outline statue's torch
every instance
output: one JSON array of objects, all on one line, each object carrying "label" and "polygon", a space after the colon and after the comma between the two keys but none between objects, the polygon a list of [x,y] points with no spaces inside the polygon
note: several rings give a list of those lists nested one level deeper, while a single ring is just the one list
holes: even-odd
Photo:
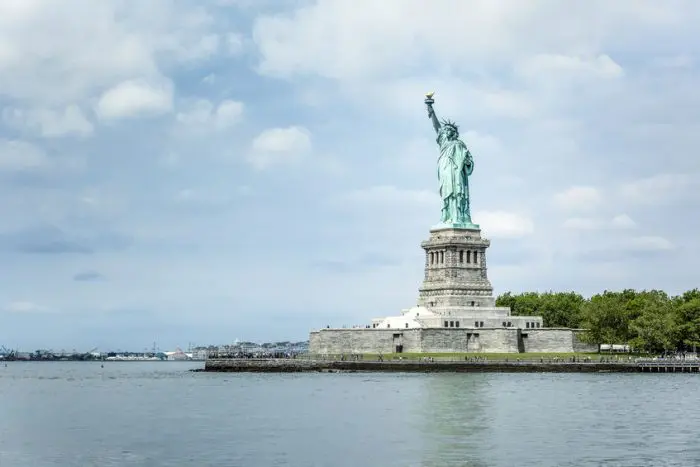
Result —
[{"label": "statue's torch", "polygon": [[424,101],[427,107],[428,111],[428,118],[432,118],[434,111],[432,106],[434,102],[433,96],[435,92],[430,92],[425,94],[425,101]]}]

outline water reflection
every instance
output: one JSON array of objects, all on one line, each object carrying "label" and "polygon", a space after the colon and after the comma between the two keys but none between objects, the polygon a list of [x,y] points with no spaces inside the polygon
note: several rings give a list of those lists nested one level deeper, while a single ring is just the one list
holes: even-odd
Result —
[{"label": "water reflection", "polygon": [[491,397],[489,389],[491,385],[487,376],[480,374],[437,374],[431,376],[424,385],[425,395],[418,418],[423,421],[420,436],[425,440],[421,466],[432,467],[454,465],[481,467],[490,465],[482,456],[494,447],[491,441],[492,415],[489,410]]}]

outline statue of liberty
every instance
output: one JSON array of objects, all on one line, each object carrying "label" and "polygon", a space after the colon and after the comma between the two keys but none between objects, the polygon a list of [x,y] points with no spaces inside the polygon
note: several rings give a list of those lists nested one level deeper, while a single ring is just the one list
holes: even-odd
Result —
[{"label": "statue of liberty", "polygon": [[454,122],[447,120],[439,121],[433,108],[434,101],[432,97],[434,93],[426,94],[425,104],[428,110],[428,117],[432,120],[433,126],[437,134],[437,142],[440,153],[437,163],[437,171],[440,195],[442,204],[441,209],[441,224],[447,226],[458,228],[480,228],[471,221],[468,177],[472,174],[474,166],[473,158],[465,143],[459,139],[458,126]]}]

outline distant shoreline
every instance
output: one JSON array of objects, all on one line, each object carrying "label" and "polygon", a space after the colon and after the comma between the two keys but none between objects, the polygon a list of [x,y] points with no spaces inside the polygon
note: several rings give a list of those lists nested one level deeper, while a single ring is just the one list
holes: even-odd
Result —
[{"label": "distant shoreline", "polygon": [[381,372],[392,373],[401,372],[424,373],[444,372],[459,373],[597,373],[605,372],[630,373],[648,372],[657,373],[700,373],[700,363],[674,362],[617,363],[609,362],[539,362],[533,361],[527,362],[485,361],[481,362],[455,361],[335,361],[292,359],[211,359],[206,361],[204,369],[190,370],[197,372],[294,373],[303,372]]},{"label": "distant shoreline", "polygon": [[141,360],[131,360],[127,359],[121,360],[92,360],[70,359],[0,359],[0,363],[65,363],[69,362],[90,363],[96,364],[101,363],[109,363],[107,364],[116,363],[180,363],[184,362],[197,363],[202,363],[206,361],[202,359],[182,360],[170,360],[166,359],[148,360],[147,359]]}]

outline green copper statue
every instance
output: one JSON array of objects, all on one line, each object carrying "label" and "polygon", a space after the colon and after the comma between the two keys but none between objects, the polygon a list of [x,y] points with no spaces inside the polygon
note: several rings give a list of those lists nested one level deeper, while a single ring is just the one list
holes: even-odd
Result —
[{"label": "green copper statue", "polygon": [[437,134],[437,142],[440,152],[437,163],[437,171],[439,187],[439,193],[442,201],[441,214],[441,223],[438,227],[466,228],[479,229],[478,225],[472,223],[471,219],[468,177],[472,174],[474,165],[472,156],[465,143],[459,139],[459,133],[457,124],[448,120],[439,121],[433,108],[433,92],[426,94],[425,102],[428,112],[428,117],[432,120],[433,126]]}]

